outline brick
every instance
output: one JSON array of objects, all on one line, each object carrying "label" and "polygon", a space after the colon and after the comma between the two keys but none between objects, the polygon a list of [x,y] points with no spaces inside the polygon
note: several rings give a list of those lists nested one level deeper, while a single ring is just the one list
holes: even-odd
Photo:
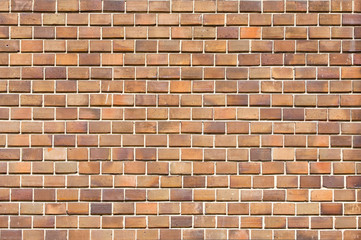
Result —
[{"label": "brick", "polygon": [[261,10],[261,3],[257,2],[251,2],[245,1],[241,1],[240,7],[240,11],[243,12],[260,12]]},{"label": "brick", "polygon": [[241,27],[240,30],[240,38],[243,39],[259,39],[261,36],[261,28],[259,27]]},{"label": "brick", "polygon": [[359,25],[361,24],[361,20],[360,19],[357,15],[347,14],[343,14],[342,19],[342,25]]},{"label": "brick", "polygon": [[0,0],[0,66],[0,119],[4,122],[0,128],[1,187],[0,226],[2,239],[180,239],[343,239],[356,239],[359,235],[356,216],[359,212],[360,152],[360,83],[360,20],[361,4],[350,0],[272,1],[164,1],[58,0]]}]

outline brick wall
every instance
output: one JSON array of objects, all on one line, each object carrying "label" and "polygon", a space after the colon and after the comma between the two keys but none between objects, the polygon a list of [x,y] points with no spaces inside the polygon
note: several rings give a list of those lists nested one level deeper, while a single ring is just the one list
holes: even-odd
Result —
[{"label": "brick wall", "polygon": [[184,0],[162,1],[70,0],[0,0],[0,239],[50,240],[115,239],[361,239],[361,126],[361,0],[301,0],[201,1]]}]

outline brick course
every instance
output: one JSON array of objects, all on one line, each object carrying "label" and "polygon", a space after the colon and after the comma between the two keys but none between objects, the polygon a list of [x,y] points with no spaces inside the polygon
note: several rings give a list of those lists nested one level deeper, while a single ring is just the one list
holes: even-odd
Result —
[{"label": "brick course", "polygon": [[134,239],[361,239],[361,80],[361,1],[355,0],[138,0],[0,0],[0,239],[49,240],[101,239],[105,240]]}]

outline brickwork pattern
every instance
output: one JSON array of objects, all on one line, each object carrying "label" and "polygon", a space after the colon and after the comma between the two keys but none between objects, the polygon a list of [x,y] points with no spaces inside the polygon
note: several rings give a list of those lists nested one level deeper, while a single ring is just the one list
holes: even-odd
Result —
[{"label": "brickwork pattern", "polygon": [[250,0],[232,1],[216,0],[128,1],[108,0],[0,0],[0,239],[51,240],[188,239],[361,239],[361,0]]}]

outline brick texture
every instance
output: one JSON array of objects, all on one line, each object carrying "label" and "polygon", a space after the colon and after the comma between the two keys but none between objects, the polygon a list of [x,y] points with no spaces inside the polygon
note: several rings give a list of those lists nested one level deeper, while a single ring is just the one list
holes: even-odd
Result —
[{"label": "brick texture", "polygon": [[361,0],[172,0],[0,0],[0,239],[48,240],[189,239],[361,239]]}]

